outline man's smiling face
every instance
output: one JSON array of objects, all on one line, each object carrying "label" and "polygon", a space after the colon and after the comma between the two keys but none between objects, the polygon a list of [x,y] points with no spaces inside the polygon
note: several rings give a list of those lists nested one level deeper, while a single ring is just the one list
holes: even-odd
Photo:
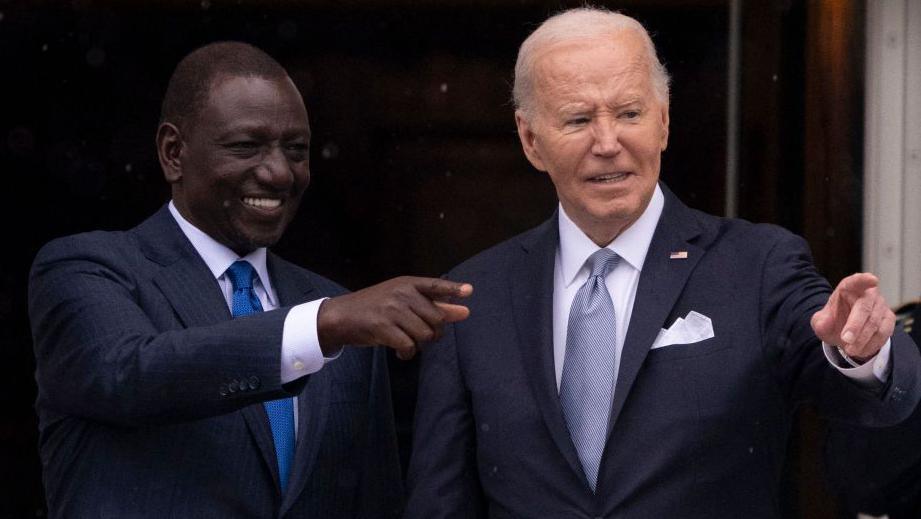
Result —
[{"label": "man's smiling face", "polygon": [[174,203],[185,218],[213,238],[241,255],[277,242],[296,213],[303,193],[310,181],[308,150],[310,133],[306,109],[299,93],[289,78],[274,79],[244,76],[217,77],[212,83],[208,98],[200,112],[182,132],[181,150],[178,159],[180,174],[172,181]]}]

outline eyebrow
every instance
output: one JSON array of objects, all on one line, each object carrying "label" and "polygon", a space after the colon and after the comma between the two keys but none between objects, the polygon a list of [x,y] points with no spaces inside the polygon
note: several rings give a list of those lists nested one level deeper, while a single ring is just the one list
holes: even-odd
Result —
[{"label": "eyebrow", "polygon": [[557,108],[556,112],[562,114],[570,114],[583,112],[592,110],[592,107],[590,103],[580,102],[571,102],[563,105]]},{"label": "eyebrow", "polygon": [[[242,124],[242,125],[230,128],[218,135],[215,140],[219,142],[233,139],[244,135],[261,137],[270,136],[276,133],[274,130],[263,125],[254,125]],[[299,138],[305,138],[309,140],[311,133],[308,126],[303,128],[297,128],[285,129],[281,135],[281,140],[289,140]]]},{"label": "eyebrow", "polygon": [[[595,110],[595,105],[592,103],[578,101],[567,103],[559,107],[555,112],[562,115],[571,115]],[[642,95],[634,93],[630,93],[626,100],[613,106],[615,110],[626,108],[635,105],[641,105],[645,106],[647,103]]]}]

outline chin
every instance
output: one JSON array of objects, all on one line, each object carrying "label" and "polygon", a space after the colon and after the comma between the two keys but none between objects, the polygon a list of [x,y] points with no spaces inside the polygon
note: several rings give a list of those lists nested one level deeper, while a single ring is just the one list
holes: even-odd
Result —
[{"label": "chin", "polygon": [[621,223],[636,219],[642,212],[636,204],[621,204],[614,204],[594,210],[589,212],[593,219],[599,222]]},{"label": "chin", "polygon": [[281,235],[261,236],[254,238],[251,242],[254,246],[254,248],[270,247],[275,245],[280,239]]},{"label": "chin", "polygon": [[239,234],[231,249],[243,256],[259,248],[268,247],[275,245],[280,237],[275,235],[255,234]]}]

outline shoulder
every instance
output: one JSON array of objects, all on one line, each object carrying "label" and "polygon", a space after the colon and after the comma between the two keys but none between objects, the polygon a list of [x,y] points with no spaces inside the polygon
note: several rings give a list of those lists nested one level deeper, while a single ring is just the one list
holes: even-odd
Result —
[{"label": "shoulder", "polygon": [[78,262],[108,264],[112,265],[133,263],[140,259],[141,253],[134,236],[127,232],[117,231],[93,231],[57,238],[47,243],[38,251],[33,266],[33,271],[64,263]]},{"label": "shoulder", "polygon": [[688,208],[682,217],[692,220],[701,229],[700,238],[705,246],[712,251],[727,251],[744,256],[758,255],[765,256],[780,249],[789,251],[808,252],[808,245],[804,239],[787,229],[778,225],[762,223],[754,223],[744,219],[723,217],[711,215],[698,210]]},{"label": "shoulder", "polygon": [[805,244],[804,240],[790,231],[780,226],[772,224],[754,223],[741,218],[718,216],[687,206],[672,192],[664,186],[665,206],[655,232],[658,237],[665,232],[671,231],[682,237],[687,238],[706,248],[718,247],[742,248],[752,251],[769,250],[782,242],[799,242]]},{"label": "shoulder", "polygon": [[[177,244],[186,243],[186,249],[192,250],[165,205],[156,212],[133,228],[125,231],[94,231],[81,233],[54,239],[41,248],[36,257],[33,267],[62,262],[76,261],[95,262],[115,266],[123,265],[132,268],[148,262],[148,258],[161,263],[172,261],[179,255],[183,254],[185,250],[168,250],[181,248]],[[158,256],[159,252],[170,257],[166,260]]]}]

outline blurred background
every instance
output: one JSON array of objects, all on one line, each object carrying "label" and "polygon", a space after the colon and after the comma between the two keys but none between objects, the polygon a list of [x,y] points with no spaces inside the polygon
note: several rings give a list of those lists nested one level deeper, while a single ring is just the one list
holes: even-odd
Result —
[{"label": "blurred background", "polygon": [[[6,241],[0,265],[0,518],[44,516],[34,413],[34,364],[25,303],[28,268],[38,248],[53,237],[94,229],[128,229],[169,200],[153,147],[160,102],[172,68],[185,53],[207,42],[229,39],[247,41],[268,51],[286,67],[305,98],[313,131],[311,158],[313,180],[298,216],[275,251],[354,290],[399,274],[439,275],[470,255],[547,219],[557,203],[550,181],[530,167],[519,148],[509,95],[517,46],[547,15],[582,2],[521,0],[430,0],[122,2],[92,0],[17,2],[0,0],[0,171],[6,198],[0,209]],[[807,237],[820,270],[834,283],[854,270],[871,269],[884,274],[886,295],[893,305],[921,293],[921,251],[921,217],[907,201],[921,190],[921,109],[908,93],[921,91],[921,22],[917,2],[844,0],[629,0],[597,3],[638,18],[649,30],[672,79],[670,144],[663,160],[662,178],[688,205],[713,213],[779,224]],[[831,518],[844,514],[823,481],[820,452],[823,423],[806,408],[791,444],[783,506],[790,517]],[[408,454],[417,364],[391,359],[392,382],[404,459]]]}]

